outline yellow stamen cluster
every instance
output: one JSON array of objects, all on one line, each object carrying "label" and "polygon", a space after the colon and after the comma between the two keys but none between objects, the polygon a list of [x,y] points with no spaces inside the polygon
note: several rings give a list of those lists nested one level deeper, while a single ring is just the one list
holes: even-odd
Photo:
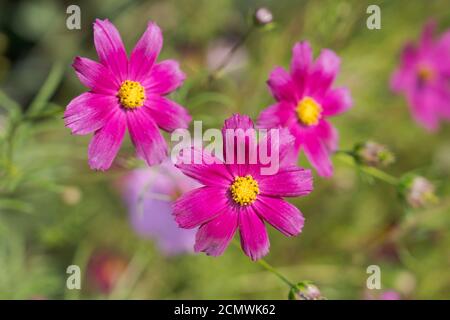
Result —
[{"label": "yellow stamen cluster", "polygon": [[310,126],[317,125],[320,119],[322,109],[319,103],[316,102],[313,98],[306,96],[298,104],[296,110],[299,121],[306,126]]},{"label": "yellow stamen cluster", "polygon": [[238,205],[245,206],[251,204],[256,200],[257,196],[260,192],[258,184],[256,180],[250,175],[248,175],[241,177],[235,177],[234,181],[230,188],[232,198]]},{"label": "yellow stamen cluster", "polygon": [[145,91],[143,86],[138,82],[127,80],[122,83],[117,95],[119,98],[121,105],[126,108],[137,108],[143,106],[145,98]]},{"label": "yellow stamen cluster", "polygon": [[431,80],[435,77],[435,73],[430,67],[426,66],[420,66],[418,70],[418,75],[419,79],[423,81],[427,81]]}]

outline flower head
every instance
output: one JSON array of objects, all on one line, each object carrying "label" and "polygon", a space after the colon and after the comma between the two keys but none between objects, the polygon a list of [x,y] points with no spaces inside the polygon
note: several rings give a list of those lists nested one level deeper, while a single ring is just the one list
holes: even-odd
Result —
[{"label": "flower head", "polygon": [[185,109],[164,96],[180,86],[186,77],[175,60],[165,60],[158,63],[156,61],[162,47],[163,40],[161,31],[155,23],[150,23],[128,58],[119,33],[112,23],[107,20],[96,20],[94,24],[94,42],[100,61],[96,62],[87,58],[76,57],[72,65],[80,81],[91,90],[80,95],[69,103],[64,114],[65,125],[71,129],[73,134],[83,135],[94,133],[88,152],[89,164],[92,169],[105,170],[110,167],[121,145],[126,129],[128,130],[138,155],[145,159],[148,165],[159,164],[167,156],[167,145],[158,128],[171,132],[177,128],[187,128],[191,118]]},{"label": "flower head", "polygon": [[[312,177],[310,171],[288,164],[284,161],[289,149],[293,144],[293,138],[286,129],[280,130],[279,141],[266,142],[270,147],[271,152],[279,151],[280,166],[277,174],[267,175],[262,174],[260,169],[264,166],[259,157],[255,163],[250,161],[250,139],[239,140],[235,136],[232,141],[226,138],[228,130],[235,131],[253,129],[253,123],[250,118],[246,116],[235,115],[226,120],[223,128],[224,144],[224,161],[204,151],[193,148],[189,151],[203,160],[192,163],[183,162],[183,155],[177,165],[184,173],[205,185],[183,195],[174,203],[174,213],[177,223],[183,228],[192,228],[199,227],[194,248],[196,252],[203,252],[215,256],[222,254],[239,228],[242,250],[253,260],[257,260],[267,254],[269,250],[269,241],[265,223],[266,221],[287,236],[294,236],[299,234],[303,228],[304,219],[300,211],[294,206],[285,201],[282,197],[291,197],[307,195],[312,189]],[[236,154],[229,151],[244,147],[245,153],[245,161],[236,161]],[[264,142],[260,141],[258,148],[262,148]],[[191,159],[193,154],[188,154]]]},{"label": "flower head", "polygon": [[385,167],[391,164],[395,161],[395,156],[387,147],[376,142],[368,141],[363,143],[357,144],[354,149],[354,153],[357,161],[360,163],[370,166],[377,167]]},{"label": "flower head", "polygon": [[125,201],[128,207],[129,215],[131,224],[136,233],[145,238],[150,238],[156,240],[158,247],[164,254],[169,256],[178,254],[191,252],[195,238],[195,230],[188,230],[179,228],[174,220],[172,206],[173,202],[179,195],[189,191],[198,186],[197,182],[181,173],[171,162],[167,160],[160,165],[150,168],[133,170],[125,179],[125,184],[123,189]]},{"label": "flower head", "polygon": [[290,72],[286,72],[282,67],[276,67],[269,76],[268,85],[271,92],[277,102],[263,111],[260,115],[258,121],[258,126],[264,128],[286,127],[295,138],[295,146],[289,157],[296,162],[300,150],[303,149],[308,159],[321,176],[331,176],[333,171],[329,154],[337,149],[338,135],[336,129],[328,122],[327,118],[347,111],[352,106],[352,100],[349,91],[345,88],[330,88],[339,70],[340,59],[333,51],[326,49],[322,50],[317,60],[313,61],[312,52],[309,42],[299,42],[294,46]]},{"label": "flower head", "polygon": [[433,39],[433,35],[435,28],[435,24],[432,20],[424,27],[421,39],[417,46],[409,42],[403,50],[400,65],[395,71],[391,79],[391,87],[394,92],[404,94],[408,102],[412,116],[416,121],[428,130],[433,131],[438,128],[440,120],[445,119],[450,121],[450,31],[447,31],[443,36],[438,39]]},{"label": "flower head", "polygon": [[413,208],[420,208],[429,206],[438,202],[438,198],[436,194],[436,189],[433,183],[423,177],[412,174],[410,175],[406,175],[402,180],[401,187],[403,195],[409,205]]}]

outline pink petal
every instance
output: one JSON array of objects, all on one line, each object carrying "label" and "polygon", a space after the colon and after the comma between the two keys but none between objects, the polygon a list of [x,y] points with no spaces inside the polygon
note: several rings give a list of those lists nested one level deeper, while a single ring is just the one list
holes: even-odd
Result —
[{"label": "pink petal", "polygon": [[108,19],[102,20],[96,19],[94,26],[94,42],[101,63],[109,68],[115,76],[119,83],[127,79],[127,71],[128,65],[126,51],[118,31],[112,23]]},{"label": "pink petal", "polygon": [[248,165],[250,159],[257,159],[257,145],[256,132],[254,128],[253,122],[250,117],[243,115],[235,114],[226,120],[222,129],[224,149],[223,154],[227,167],[231,170],[232,174],[240,176],[247,173],[249,169],[247,163]]},{"label": "pink petal", "polygon": [[321,120],[316,128],[317,135],[322,141],[329,152],[333,152],[337,150],[338,148],[339,135],[337,130],[327,121],[325,120]]},{"label": "pink petal", "polygon": [[87,58],[80,57],[76,57],[72,65],[75,70],[78,77],[81,83],[92,90],[92,92],[96,93],[100,93],[110,95],[116,95],[120,84],[116,80],[107,68],[101,64]]},{"label": "pink petal", "polygon": [[267,82],[270,90],[274,98],[279,101],[286,100],[293,103],[297,102],[297,95],[295,86],[289,73],[285,71],[282,67],[276,67],[271,73]]},{"label": "pink petal", "polygon": [[305,154],[309,161],[317,171],[319,175],[324,177],[328,177],[332,176],[333,172],[333,167],[330,159],[330,155],[328,149],[318,138],[310,137],[304,141],[302,145],[304,148]]},{"label": "pink petal", "polygon": [[183,154],[179,158],[176,167],[180,169],[184,174],[196,180],[205,185],[212,186],[220,186],[226,188],[230,186],[233,180],[233,177],[227,169],[227,168],[222,161],[202,150],[201,151],[193,147],[191,149],[183,150]]},{"label": "pink petal", "polygon": [[193,228],[207,222],[215,217],[223,211],[228,205],[227,189],[218,187],[205,186],[188,192],[184,194],[176,200],[173,206],[173,210],[176,221],[181,228]]},{"label": "pink petal", "polygon": [[281,170],[277,174],[269,176],[260,176],[258,180],[259,187],[262,195],[285,197],[294,197],[308,195],[313,189],[313,179],[310,171],[296,166],[290,166],[279,169]]},{"label": "pink petal", "polygon": [[306,83],[308,76],[309,71],[312,66],[312,50],[310,45],[308,41],[304,41],[295,44],[292,51],[291,70],[292,77],[295,83],[298,88],[300,94],[302,93]]},{"label": "pink petal", "polygon": [[225,211],[212,220],[202,225],[199,229],[196,236],[196,242],[194,248],[195,252],[204,252],[208,255],[214,256],[218,256],[222,254],[229,244],[234,235],[238,225],[238,213],[232,210],[225,210]]},{"label": "pink petal", "polygon": [[155,22],[149,22],[146,30],[138,42],[130,55],[129,72],[130,78],[137,81],[143,81],[150,76],[150,72],[162,48],[163,40],[162,32]]},{"label": "pink petal", "polygon": [[335,88],[337,89],[328,90],[324,97],[322,102],[323,112],[323,116],[332,116],[340,114],[347,111],[352,105],[352,100],[350,92],[347,88]]},{"label": "pink petal", "polygon": [[323,49],[320,54],[313,66],[311,70],[310,80],[308,84],[308,93],[317,93],[319,94],[325,92],[331,85],[339,71],[340,65],[340,58],[331,50],[327,49]]},{"label": "pink petal", "polygon": [[[262,167],[264,167],[263,163],[267,163],[261,159],[261,158],[267,155],[272,156],[274,152],[278,153],[278,157],[279,165],[286,164],[290,161],[285,161],[290,151],[294,148],[295,144],[295,138],[290,132],[288,128],[275,128],[268,130],[266,135],[260,135],[258,149],[258,154]],[[278,131],[278,135],[272,135],[272,131],[276,130]],[[276,161],[276,157],[273,157],[272,160]]]},{"label": "pink petal", "polygon": [[151,94],[146,99],[145,106],[146,112],[150,114],[159,127],[166,131],[171,132],[176,129],[180,128],[184,129],[188,127],[190,122],[192,118],[191,117],[185,108],[175,102],[163,97],[155,94]]},{"label": "pink petal", "polygon": [[150,72],[149,77],[142,81],[142,85],[146,87],[146,90],[150,93],[156,93],[162,95],[168,94],[176,89],[181,86],[186,77],[186,76],[181,70],[177,61],[173,60],[166,60],[161,62],[154,65]]},{"label": "pink petal", "polygon": [[260,114],[257,121],[257,126],[260,128],[275,128],[281,126],[286,126],[286,124],[296,118],[294,110],[294,104],[285,101],[281,101],[264,109]]},{"label": "pink petal", "polygon": [[103,127],[95,133],[90,143],[88,150],[89,165],[92,169],[103,170],[107,170],[111,165],[120,147],[126,130],[126,120],[125,115],[121,110],[117,110]]},{"label": "pink petal", "polygon": [[263,221],[256,213],[252,207],[243,207],[239,215],[239,226],[241,242],[241,246],[246,255],[250,257],[254,261],[260,259],[268,253],[270,245],[266,228]]},{"label": "pink petal", "polygon": [[253,205],[259,216],[260,216],[278,230],[287,236],[294,236],[299,234],[302,230],[304,223],[304,218],[301,212],[296,207],[284,200],[277,198],[261,196]]},{"label": "pink petal", "polygon": [[420,44],[421,48],[423,48],[427,50],[431,47],[433,46],[433,37],[436,27],[436,21],[432,20],[429,20],[425,25],[422,32],[421,38],[421,42]]},{"label": "pink petal", "polygon": [[101,128],[106,124],[113,113],[118,110],[119,106],[116,97],[87,92],[80,95],[73,99],[68,105],[64,114],[64,119],[65,125],[71,129],[73,134],[83,135],[91,133]]},{"label": "pink petal", "polygon": [[137,154],[145,160],[149,166],[161,163],[167,156],[167,145],[156,124],[150,115],[142,108],[137,110],[128,110],[126,113],[129,133],[132,141],[136,148]]},{"label": "pink petal", "polygon": [[412,90],[407,93],[407,97],[409,104],[411,107],[411,112],[415,120],[429,131],[434,132],[438,129],[439,123],[438,112],[436,112],[436,105],[437,101],[436,97],[430,88],[424,88],[421,90]]}]

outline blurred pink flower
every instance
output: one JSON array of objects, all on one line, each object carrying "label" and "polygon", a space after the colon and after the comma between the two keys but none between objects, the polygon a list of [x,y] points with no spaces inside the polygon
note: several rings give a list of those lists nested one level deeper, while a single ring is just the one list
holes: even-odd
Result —
[{"label": "blurred pink flower", "polygon": [[281,67],[276,67],[269,76],[268,85],[273,97],[278,101],[260,114],[258,121],[258,126],[264,128],[287,127],[295,139],[295,146],[290,157],[293,161],[297,160],[298,154],[302,147],[309,161],[321,176],[330,177],[333,173],[333,169],[329,154],[337,149],[338,141],[338,132],[325,118],[337,115],[346,111],[351,107],[352,101],[349,90],[345,88],[338,88],[332,89],[331,86],[340,69],[340,58],[332,51],[328,49],[322,50],[318,58],[313,62],[312,50],[308,41],[295,44],[289,73]]},{"label": "blurred pink flower", "polygon": [[279,137],[280,167],[277,173],[273,175],[262,175],[260,171],[262,165],[259,158],[256,164],[249,164],[249,139],[245,139],[244,145],[236,146],[236,144],[243,141],[234,137],[233,146],[245,150],[247,161],[243,164],[237,164],[236,157],[232,158],[227,152],[225,130],[250,129],[254,127],[252,120],[246,116],[235,115],[226,120],[223,128],[224,140],[224,151],[225,163],[214,156],[203,151],[192,148],[189,157],[201,156],[201,164],[191,164],[181,158],[177,166],[187,175],[197,180],[204,185],[181,196],[174,204],[174,212],[177,223],[184,228],[193,228],[200,226],[196,236],[195,251],[217,256],[222,254],[239,227],[242,250],[253,260],[259,259],[269,252],[269,240],[264,220],[287,236],[294,236],[300,233],[304,223],[304,219],[299,209],[284,200],[283,197],[293,197],[306,195],[313,190],[311,172],[293,165],[283,165],[283,159],[293,143],[293,138],[286,129],[281,131]]},{"label": "blurred pink flower", "polygon": [[110,251],[102,250],[94,253],[90,258],[87,269],[87,274],[89,283],[105,294],[110,293],[113,288],[122,274],[127,269],[128,261],[121,255]]},{"label": "blurred pink flower", "polygon": [[395,291],[391,290],[390,291],[386,291],[381,294],[380,297],[381,300],[401,300],[400,294]]},{"label": "blurred pink flower", "polygon": [[172,214],[172,208],[173,200],[182,194],[198,186],[197,182],[181,173],[170,161],[165,161],[161,165],[150,168],[133,170],[125,179],[124,194],[126,203],[128,207],[131,224],[136,233],[145,238],[155,239],[160,250],[167,255],[173,255],[193,251],[193,247],[195,239],[195,230],[187,230],[179,228],[176,223]]},{"label": "blurred pink flower", "polygon": [[408,43],[403,50],[400,65],[394,73],[391,79],[391,87],[394,92],[398,93],[402,93],[406,96],[412,115],[416,121],[430,131],[434,131],[438,129],[439,125],[439,121],[443,119],[450,120],[450,30],[438,39],[432,39],[436,24],[432,21],[425,25],[419,44],[416,46],[412,43]]},{"label": "blurred pink flower", "polygon": [[132,51],[129,60],[118,31],[110,21],[97,19],[94,25],[94,42],[101,63],[86,58],[76,57],[73,66],[80,80],[90,91],[82,94],[71,101],[67,107],[64,115],[65,125],[71,129],[73,134],[83,135],[94,133],[88,152],[89,164],[92,169],[105,170],[110,167],[120,147],[127,127],[139,156],[145,159],[148,165],[159,164],[167,156],[167,145],[158,128],[171,132],[177,128],[186,128],[192,118],[184,108],[164,96],[179,87],[185,79],[185,74],[180,70],[178,62],[172,60],[156,61],[162,47],[163,39],[160,28],[153,22],[149,23],[145,32]]}]

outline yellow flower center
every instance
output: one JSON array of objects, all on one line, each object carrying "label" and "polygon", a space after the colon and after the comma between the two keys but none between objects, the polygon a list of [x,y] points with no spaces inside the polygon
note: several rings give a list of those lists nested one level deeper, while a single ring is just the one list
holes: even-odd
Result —
[{"label": "yellow flower center", "polygon": [[117,95],[119,99],[122,106],[126,108],[137,108],[143,106],[145,98],[145,91],[143,86],[138,82],[126,80],[121,85]]},{"label": "yellow flower center", "polygon": [[243,177],[235,177],[234,181],[230,188],[232,198],[238,205],[245,206],[251,204],[256,200],[257,196],[260,192],[258,184],[256,180],[250,175],[247,175]]},{"label": "yellow flower center", "polygon": [[424,66],[420,66],[418,70],[418,76],[420,80],[424,81],[428,81],[434,79],[435,75],[435,74],[434,70],[429,67],[425,65]]},{"label": "yellow flower center", "polygon": [[316,102],[313,98],[306,96],[298,103],[296,110],[299,121],[306,126],[310,126],[317,125],[319,121],[321,115],[322,109],[319,103]]}]

